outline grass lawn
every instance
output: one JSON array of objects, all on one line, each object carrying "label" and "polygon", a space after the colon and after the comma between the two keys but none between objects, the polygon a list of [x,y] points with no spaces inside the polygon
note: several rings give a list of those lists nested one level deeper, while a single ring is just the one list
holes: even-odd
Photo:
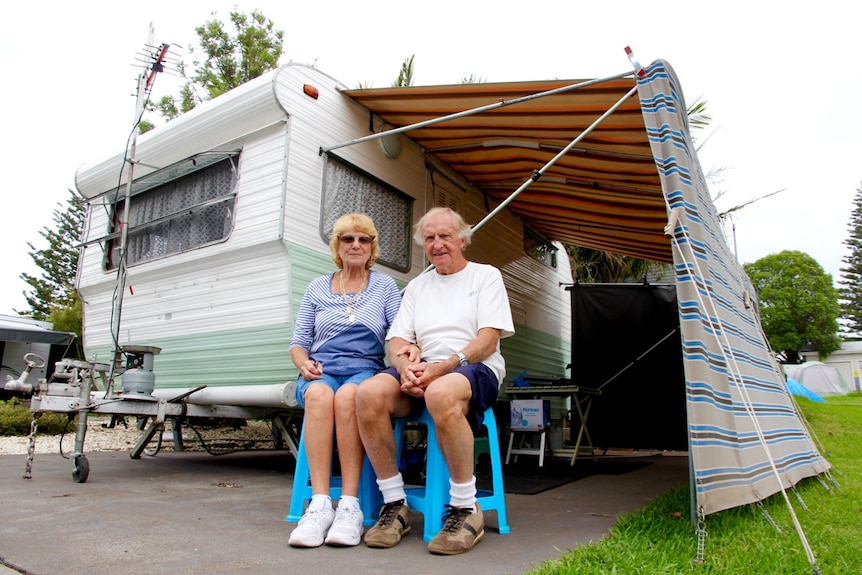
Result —
[{"label": "grass lawn", "polygon": [[[688,486],[676,489],[636,511],[621,517],[603,541],[575,548],[556,560],[548,561],[531,570],[529,575],[596,574],[803,574],[819,572],[824,575],[862,574],[862,394],[855,393],[848,396],[828,398],[825,403],[816,403],[803,399],[797,400],[822,453],[833,466],[832,475],[839,486],[836,490],[828,479],[808,478],[795,488],[804,505],[791,490],[789,497],[816,560],[814,568],[810,563],[783,496],[779,493],[766,500],[761,507],[755,505],[736,508],[707,516],[704,527],[707,533],[703,563],[695,563],[697,539],[690,521]],[[771,524],[762,509],[780,530]]]}]

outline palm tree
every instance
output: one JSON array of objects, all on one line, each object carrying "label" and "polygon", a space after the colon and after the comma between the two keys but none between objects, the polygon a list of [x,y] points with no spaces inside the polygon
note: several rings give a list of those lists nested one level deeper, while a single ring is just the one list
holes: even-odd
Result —
[{"label": "palm tree", "polygon": [[412,86],[414,81],[413,74],[414,70],[413,66],[414,62],[415,54],[404,60],[400,71],[398,77],[392,85],[394,87],[403,87]]}]

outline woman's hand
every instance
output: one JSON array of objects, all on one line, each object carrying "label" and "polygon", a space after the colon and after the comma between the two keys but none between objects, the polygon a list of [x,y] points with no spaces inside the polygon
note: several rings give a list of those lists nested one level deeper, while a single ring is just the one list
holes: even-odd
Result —
[{"label": "woman's hand", "polygon": [[322,378],[323,368],[322,364],[315,360],[308,358],[300,367],[300,372],[303,379],[308,381]]}]

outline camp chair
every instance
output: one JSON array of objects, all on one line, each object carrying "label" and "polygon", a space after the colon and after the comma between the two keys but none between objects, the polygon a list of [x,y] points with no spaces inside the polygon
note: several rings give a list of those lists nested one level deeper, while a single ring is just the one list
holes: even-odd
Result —
[{"label": "camp chair", "polygon": [[[449,501],[449,470],[438,445],[434,423],[426,408],[422,412],[418,417],[406,417],[396,419],[395,426],[396,455],[400,461],[404,444],[404,432],[407,424],[416,424],[424,426],[427,430],[427,449],[425,461],[425,484],[421,486],[406,486],[407,504],[411,509],[421,512],[424,518],[423,538],[427,543],[442,529],[445,506]],[[494,510],[497,514],[498,530],[501,534],[510,533],[510,528],[507,521],[500,449],[496,421],[493,410],[490,406],[485,412],[482,426],[487,430],[487,438],[479,437],[474,443],[474,461],[483,451],[490,455],[492,474],[492,490],[478,490],[477,500],[483,512]]]}]

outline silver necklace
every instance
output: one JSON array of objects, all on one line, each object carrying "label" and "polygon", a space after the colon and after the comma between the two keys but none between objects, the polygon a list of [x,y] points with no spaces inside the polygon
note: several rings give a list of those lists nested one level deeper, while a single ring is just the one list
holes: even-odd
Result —
[{"label": "silver necklace", "polygon": [[344,271],[341,272],[340,277],[341,294],[346,306],[348,317],[348,322],[352,324],[355,322],[355,317],[353,307],[360,299],[364,288],[367,277],[367,269],[363,275],[363,279],[359,289],[353,296],[348,297],[346,293],[344,279]]}]

